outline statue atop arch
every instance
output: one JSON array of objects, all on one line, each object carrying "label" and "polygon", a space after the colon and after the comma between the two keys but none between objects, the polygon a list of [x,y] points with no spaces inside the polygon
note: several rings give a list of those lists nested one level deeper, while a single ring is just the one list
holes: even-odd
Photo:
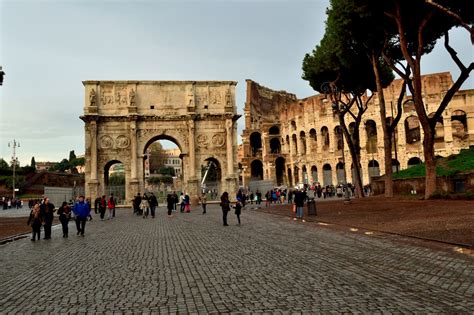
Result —
[{"label": "statue atop arch", "polygon": [[[146,150],[156,139],[167,139],[173,141],[180,149],[183,168],[183,177],[181,189],[196,199],[200,192],[201,168],[210,158],[217,162],[221,172],[219,192],[228,191],[232,196],[237,188],[237,129],[236,120],[241,116],[237,114],[235,103],[235,81],[83,81],[86,96],[84,114],[80,118],[85,122],[86,182],[86,196],[92,199],[107,193],[107,166],[113,161],[124,164],[125,180],[125,199],[129,204],[135,194],[145,192],[144,162],[146,158]],[[124,102],[115,95],[128,95],[129,102]],[[215,100],[225,99],[225,102]]]}]

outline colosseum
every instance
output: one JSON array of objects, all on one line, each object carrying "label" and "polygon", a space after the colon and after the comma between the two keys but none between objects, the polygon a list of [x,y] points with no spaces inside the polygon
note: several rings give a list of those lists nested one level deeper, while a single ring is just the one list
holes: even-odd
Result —
[{"label": "colosseum", "polygon": [[[251,80],[247,80],[246,102],[244,111],[245,119],[245,128],[242,134],[242,146],[243,152],[239,166],[241,170],[242,185],[246,187],[253,181],[262,180],[272,181],[275,186],[319,183],[323,185],[335,185],[344,182],[344,174],[348,174],[347,181],[351,183],[352,163],[344,163],[344,157],[350,162],[349,151],[344,143],[337,117],[333,113],[329,100],[320,94],[301,99],[285,91],[274,91]],[[435,155],[443,157],[458,153],[461,149],[474,146],[474,89],[459,90],[436,125],[436,134]],[[410,94],[404,96],[403,113],[394,136],[394,144],[392,152],[392,166],[395,172],[423,162],[423,131],[419,123]],[[360,125],[360,135],[362,176],[364,185],[370,183],[371,178],[384,174],[383,137],[377,97],[373,97]],[[423,75],[422,80],[426,111],[434,114],[441,99],[453,82],[450,72]],[[395,116],[401,80],[395,80],[385,91],[387,117]]]}]

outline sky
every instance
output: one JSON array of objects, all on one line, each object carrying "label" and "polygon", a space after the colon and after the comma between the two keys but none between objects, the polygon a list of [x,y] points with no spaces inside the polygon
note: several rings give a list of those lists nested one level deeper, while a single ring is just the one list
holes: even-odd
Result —
[{"label": "sky", "polygon": [[[58,161],[67,157],[72,149],[78,155],[84,153],[84,124],[79,118],[83,111],[84,93],[83,80],[238,80],[236,95],[238,110],[242,115],[245,98],[245,79],[252,79],[270,88],[294,93],[300,98],[316,94],[302,78],[301,64],[304,55],[312,50],[324,35],[325,11],[330,0],[278,0],[232,0],[156,1],[0,0],[0,62],[6,74],[4,84],[0,89],[0,157],[10,161],[12,152],[7,143],[15,139],[21,144],[16,153],[22,165],[29,164],[32,156],[38,161]],[[450,71],[455,77],[459,72],[442,45],[438,44],[434,51],[422,60],[423,73]],[[451,42],[465,63],[474,59],[474,51],[466,31],[459,29],[451,31]],[[474,88],[474,79],[472,75],[462,88]],[[244,127],[244,118],[238,121],[239,135]]]}]

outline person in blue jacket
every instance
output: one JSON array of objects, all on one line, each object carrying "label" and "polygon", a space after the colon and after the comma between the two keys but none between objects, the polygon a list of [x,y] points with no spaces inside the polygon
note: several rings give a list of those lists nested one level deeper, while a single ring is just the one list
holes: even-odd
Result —
[{"label": "person in blue jacket", "polygon": [[90,209],[91,209],[88,203],[84,200],[84,196],[79,196],[79,200],[75,203],[73,211],[75,215],[76,226],[77,230],[77,235],[85,236],[84,235],[86,222],[88,217],[90,213]]}]

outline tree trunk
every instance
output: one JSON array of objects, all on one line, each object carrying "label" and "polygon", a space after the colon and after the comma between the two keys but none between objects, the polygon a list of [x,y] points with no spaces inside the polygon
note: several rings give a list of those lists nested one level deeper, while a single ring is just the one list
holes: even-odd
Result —
[{"label": "tree trunk", "polygon": [[425,133],[423,141],[423,145],[425,162],[426,173],[425,182],[425,199],[427,199],[436,191],[437,187],[436,164],[436,160],[434,152],[434,132],[429,128]]},{"label": "tree trunk", "polygon": [[377,89],[377,96],[379,100],[380,115],[383,133],[384,147],[385,178],[384,183],[385,189],[385,193],[384,191],[386,197],[393,197],[392,160],[392,133],[387,126],[386,115],[386,109],[383,88],[381,81],[376,59],[374,53],[372,55],[372,65],[375,77]]},{"label": "tree trunk", "polygon": [[[362,184],[360,168],[360,156],[356,147],[358,147],[358,135],[354,135],[354,141],[351,137],[347,127],[345,123],[344,115],[340,113],[338,115],[340,124],[342,128],[349,150],[351,156],[353,168],[354,169],[355,181],[354,185],[355,189],[356,198],[361,198],[365,197]],[[358,129],[359,125],[356,121],[356,128],[353,129]],[[344,169],[346,169],[346,165],[344,165]],[[356,133],[356,131],[353,132]],[[347,161],[344,162],[347,163]]]}]

